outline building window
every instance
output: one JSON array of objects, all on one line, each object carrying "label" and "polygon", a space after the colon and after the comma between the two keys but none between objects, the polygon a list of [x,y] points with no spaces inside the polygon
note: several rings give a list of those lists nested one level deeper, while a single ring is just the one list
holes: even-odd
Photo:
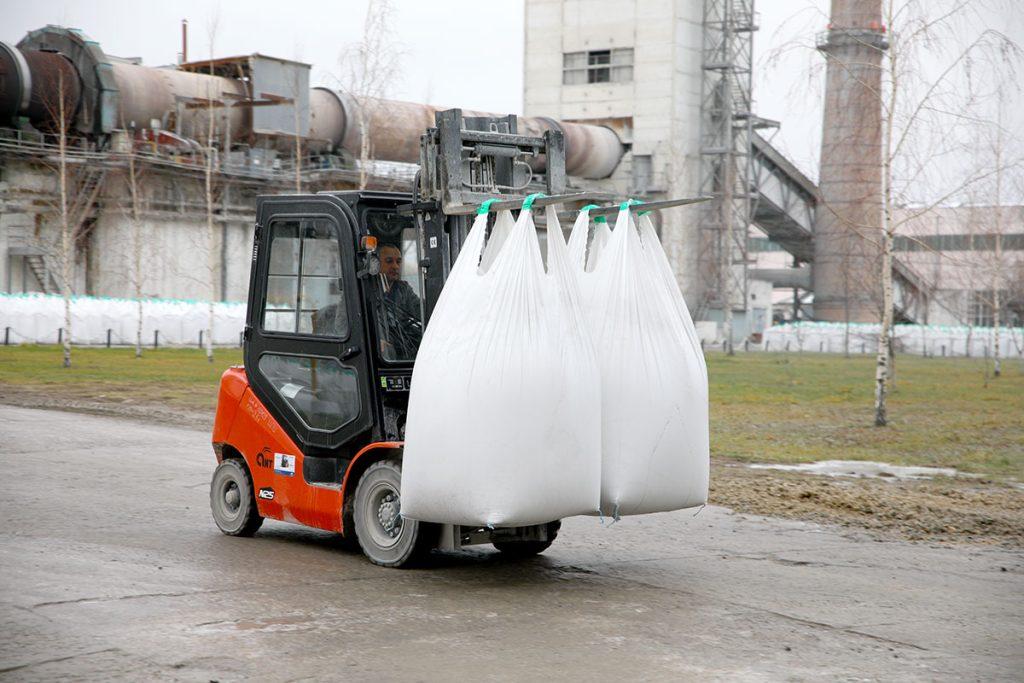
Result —
[{"label": "building window", "polygon": [[991,291],[972,291],[971,295],[968,315],[971,325],[988,327],[993,325],[993,316]]},{"label": "building window", "polygon": [[[994,251],[996,244],[996,236],[992,234],[943,234],[917,236],[897,235],[894,239],[894,251],[906,252],[923,251]],[[1011,233],[1002,235],[1001,246],[1002,251],[1015,251],[1024,250],[1024,233]]]},{"label": "building window", "polygon": [[633,48],[614,48],[616,49],[573,52],[563,54],[563,84],[568,85],[603,83],[624,83],[631,82],[633,78]]},{"label": "building window", "polygon": [[[990,327],[994,325],[994,306],[995,296],[992,290],[970,291],[969,309],[968,314],[969,324],[977,326]],[[1019,326],[1024,315],[1024,300],[1018,297],[1013,297],[1008,290],[999,290],[1000,300],[1000,327],[1014,327]]]},{"label": "building window", "polygon": [[778,252],[785,251],[782,246],[766,237],[754,236],[748,236],[747,243],[748,252]]}]

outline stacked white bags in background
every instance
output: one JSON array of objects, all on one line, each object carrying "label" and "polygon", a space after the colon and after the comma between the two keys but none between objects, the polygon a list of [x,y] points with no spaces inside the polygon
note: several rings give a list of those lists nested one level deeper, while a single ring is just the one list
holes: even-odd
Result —
[{"label": "stacked white bags in background", "polygon": [[408,415],[402,478],[402,514],[413,519],[468,525],[514,526],[536,524],[597,510],[600,485],[600,382],[594,350],[582,316],[579,294],[560,230],[548,235],[548,269],[546,273],[531,210],[525,207],[514,224],[508,211],[500,213],[485,248],[487,213],[478,215],[430,319],[416,359]]},{"label": "stacked white bags in background", "polygon": [[600,223],[589,240],[589,212],[580,212],[567,248],[553,206],[547,210],[547,271],[543,263],[529,201],[515,222],[507,211],[498,214],[490,239],[486,239],[487,213],[478,215],[430,320],[414,366],[402,474],[402,514],[412,519],[467,525],[516,526],[540,523],[580,514],[627,515],[692,507],[706,502],[708,483],[708,416],[706,368],[693,325],[650,220],[641,216],[639,234],[627,204],[621,210],[613,232]]},{"label": "stacked white bags in background", "polygon": [[[110,330],[110,342],[116,345],[135,344],[139,313],[137,300],[96,297],[76,296],[71,298],[72,340],[75,345],[106,345]],[[0,328],[9,328],[10,343],[57,343],[59,330],[64,326],[64,300],[60,295],[32,294],[0,294]],[[160,346],[197,346],[199,333],[209,327],[209,306],[208,302],[156,299],[145,299],[142,307],[143,343],[151,346],[156,338]],[[246,303],[216,302],[214,306],[214,344],[238,346],[245,321]]]}]

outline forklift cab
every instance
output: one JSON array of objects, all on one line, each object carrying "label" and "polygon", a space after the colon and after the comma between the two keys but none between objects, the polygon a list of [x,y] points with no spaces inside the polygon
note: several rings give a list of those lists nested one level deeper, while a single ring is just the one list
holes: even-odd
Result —
[{"label": "forklift cab", "polygon": [[420,247],[412,217],[398,214],[397,207],[409,201],[408,194],[350,192],[260,198],[251,272],[251,282],[245,331],[245,372],[253,393],[279,417],[287,434],[312,457],[335,457],[351,443],[365,444],[371,441],[402,441],[411,372],[424,326],[423,283],[420,273]]}]

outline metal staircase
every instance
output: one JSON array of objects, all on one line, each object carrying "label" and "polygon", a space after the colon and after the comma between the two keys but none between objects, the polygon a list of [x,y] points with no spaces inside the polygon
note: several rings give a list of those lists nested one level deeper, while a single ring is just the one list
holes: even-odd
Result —
[{"label": "metal staircase", "polygon": [[24,262],[34,276],[41,287],[43,292],[49,294],[59,292],[61,288],[60,284],[49,266],[46,256],[41,254],[28,254],[24,255]]},{"label": "metal staircase", "polygon": [[41,291],[48,294],[57,293],[61,290],[61,282],[57,275],[58,270],[52,267],[52,262],[48,250],[36,240],[30,236],[28,229],[23,226],[8,226],[8,244],[7,255],[14,257],[21,257],[24,265],[34,278]]},{"label": "metal staircase", "polygon": [[76,248],[84,242],[96,218],[97,199],[106,175],[106,169],[102,167],[87,167],[82,170],[75,190],[72,203],[69,209],[69,219]]}]

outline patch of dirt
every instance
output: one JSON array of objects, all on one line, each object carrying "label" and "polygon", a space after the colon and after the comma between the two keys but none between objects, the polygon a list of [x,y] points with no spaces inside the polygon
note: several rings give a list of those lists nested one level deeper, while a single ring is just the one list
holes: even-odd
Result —
[{"label": "patch of dirt", "polygon": [[812,475],[801,473],[751,469],[738,462],[712,461],[710,502],[743,513],[798,519],[865,529],[878,536],[913,540],[998,545],[1016,548],[1024,548],[1024,490],[1002,483],[983,479],[942,477],[930,480],[859,479]]},{"label": "patch of dirt", "polygon": [[75,396],[62,396],[49,389],[45,390],[18,386],[3,383],[0,387],[0,403],[26,408],[36,408],[69,411],[111,416],[205,430],[212,430],[214,411],[201,411],[133,401],[125,402],[112,399],[82,398]]}]

